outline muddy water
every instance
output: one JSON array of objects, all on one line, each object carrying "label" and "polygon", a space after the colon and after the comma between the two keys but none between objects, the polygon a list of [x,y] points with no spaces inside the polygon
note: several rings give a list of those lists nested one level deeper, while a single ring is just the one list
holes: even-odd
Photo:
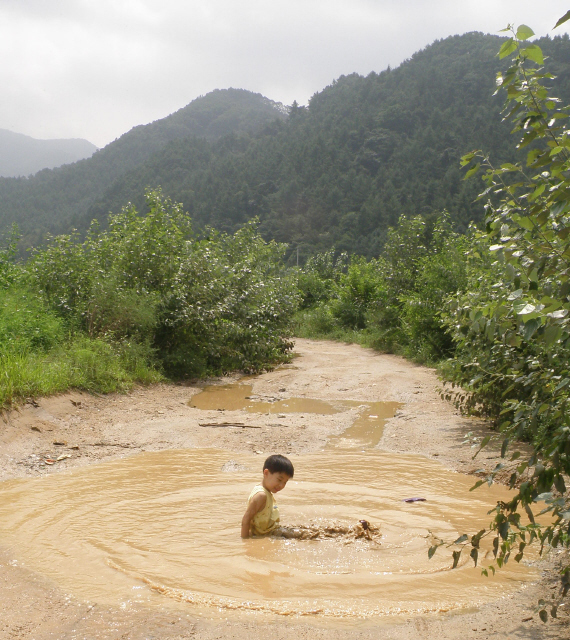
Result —
[{"label": "muddy water", "polygon": [[252,396],[253,385],[235,383],[224,385],[208,385],[189,401],[189,406],[203,410],[235,411],[244,410],[250,413],[267,414],[286,414],[293,413],[329,415],[352,411],[355,416],[351,427],[338,436],[331,439],[329,444],[337,448],[367,448],[376,446],[381,439],[385,421],[394,416],[401,403],[395,402],[363,402],[351,400],[340,400],[333,402],[328,402],[318,399],[293,397],[281,399]]},{"label": "muddy water", "polygon": [[[486,579],[464,559],[458,569],[451,571],[450,552],[440,550],[430,562],[426,555],[434,536],[451,540],[488,522],[487,510],[499,499],[505,499],[507,490],[494,486],[469,493],[473,479],[444,469],[441,465],[418,456],[330,449],[320,453],[295,457],[296,476],[278,496],[282,524],[319,527],[332,523],[349,527],[364,518],[381,529],[375,540],[320,539],[311,541],[270,538],[242,540],[238,532],[247,494],[261,476],[261,458],[215,450],[189,450],[146,453],[65,473],[29,480],[13,480],[0,484],[0,545],[10,547],[20,563],[45,575],[79,598],[108,604],[139,602],[160,606],[203,607],[287,615],[316,615],[336,620],[395,614],[444,611],[469,607],[506,595],[534,574],[527,568],[511,563],[494,578]],[[407,504],[402,499],[419,496],[427,501]]]},{"label": "muddy water", "polygon": [[211,385],[206,387],[189,401],[190,406],[204,410],[219,410],[224,411],[245,410],[252,413],[265,413],[269,414],[290,413],[317,413],[329,415],[341,412],[343,409],[318,399],[298,398],[277,399],[273,398],[265,400],[258,396],[252,396],[253,385],[237,384]]}]

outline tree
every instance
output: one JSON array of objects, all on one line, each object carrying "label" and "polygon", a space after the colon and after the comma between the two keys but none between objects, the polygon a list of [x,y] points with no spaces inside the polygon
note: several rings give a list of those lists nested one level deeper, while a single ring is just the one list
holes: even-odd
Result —
[{"label": "tree", "polygon": [[[486,201],[486,230],[494,260],[485,270],[480,260],[481,278],[494,278],[474,292],[456,297],[451,317],[458,346],[457,361],[451,378],[470,393],[461,400],[464,407],[477,406],[492,416],[503,437],[501,455],[505,459],[512,441],[523,438],[531,442],[534,450],[527,458],[515,449],[509,460],[518,462],[510,477],[510,486],[517,490],[512,500],[497,505],[491,527],[473,536],[462,536],[456,543],[471,546],[475,562],[481,536],[493,533],[496,564],[501,567],[512,556],[520,562],[529,543],[539,542],[541,552],[548,547],[570,547],[570,499],[565,480],[570,473],[570,130],[568,123],[570,110],[545,87],[556,79],[543,69],[544,57],[540,48],[528,40],[535,34],[524,24],[516,29],[509,27],[512,36],[502,44],[498,57],[513,56],[510,68],[497,75],[497,91],[506,91],[505,118],[514,121],[513,133],[519,137],[517,148],[526,150],[526,163],[505,163],[495,167],[487,155],[478,150],[463,156],[462,166],[469,166],[466,179],[483,169],[485,188],[479,197]],[[570,565],[563,569],[559,598],[540,602],[540,619],[555,616],[560,601],[570,590]],[[505,466],[501,461],[487,478],[476,483],[490,482]],[[536,509],[552,517],[547,525],[535,520]],[[479,248],[471,250],[470,259],[476,261]],[[570,19],[570,11],[556,25]],[[489,435],[481,443],[481,448],[491,440]]]}]

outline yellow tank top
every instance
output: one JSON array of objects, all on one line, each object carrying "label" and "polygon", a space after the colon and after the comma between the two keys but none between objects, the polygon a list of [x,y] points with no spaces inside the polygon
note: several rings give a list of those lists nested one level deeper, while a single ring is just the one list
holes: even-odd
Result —
[{"label": "yellow tank top", "polygon": [[254,516],[251,526],[252,535],[264,535],[269,533],[275,529],[279,523],[279,511],[274,497],[272,493],[266,489],[261,484],[254,487],[248,499],[248,506],[256,494],[261,493],[265,493],[266,499],[266,503],[263,509]]}]

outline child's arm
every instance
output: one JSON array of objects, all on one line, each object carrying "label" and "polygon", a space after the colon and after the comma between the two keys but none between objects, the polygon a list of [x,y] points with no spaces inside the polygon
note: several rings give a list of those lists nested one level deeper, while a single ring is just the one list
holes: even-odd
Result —
[{"label": "child's arm", "polygon": [[265,493],[260,492],[253,497],[247,508],[242,520],[241,529],[241,538],[248,538],[250,535],[250,531],[251,523],[255,515],[264,508],[267,500]]}]

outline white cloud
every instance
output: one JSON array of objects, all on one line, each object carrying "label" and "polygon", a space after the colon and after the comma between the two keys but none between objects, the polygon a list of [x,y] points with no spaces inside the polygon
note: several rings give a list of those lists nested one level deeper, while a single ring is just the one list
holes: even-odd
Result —
[{"label": "white cloud", "polygon": [[430,0],[291,0],[279,3],[257,0],[120,0],[60,0],[55,4],[44,0],[3,0],[0,10],[0,79],[4,96],[0,104],[0,127],[39,137],[84,137],[102,146],[135,125],[163,117],[214,88],[237,87],[253,90],[285,103],[303,102],[343,73],[381,71],[389,64],[395,66],[435,39],[475,30],[495,33],[509,22],[527,23],[540,35],[547,33],[568,8],[563,0],[554,0],[539,12],[530,0]]}]

